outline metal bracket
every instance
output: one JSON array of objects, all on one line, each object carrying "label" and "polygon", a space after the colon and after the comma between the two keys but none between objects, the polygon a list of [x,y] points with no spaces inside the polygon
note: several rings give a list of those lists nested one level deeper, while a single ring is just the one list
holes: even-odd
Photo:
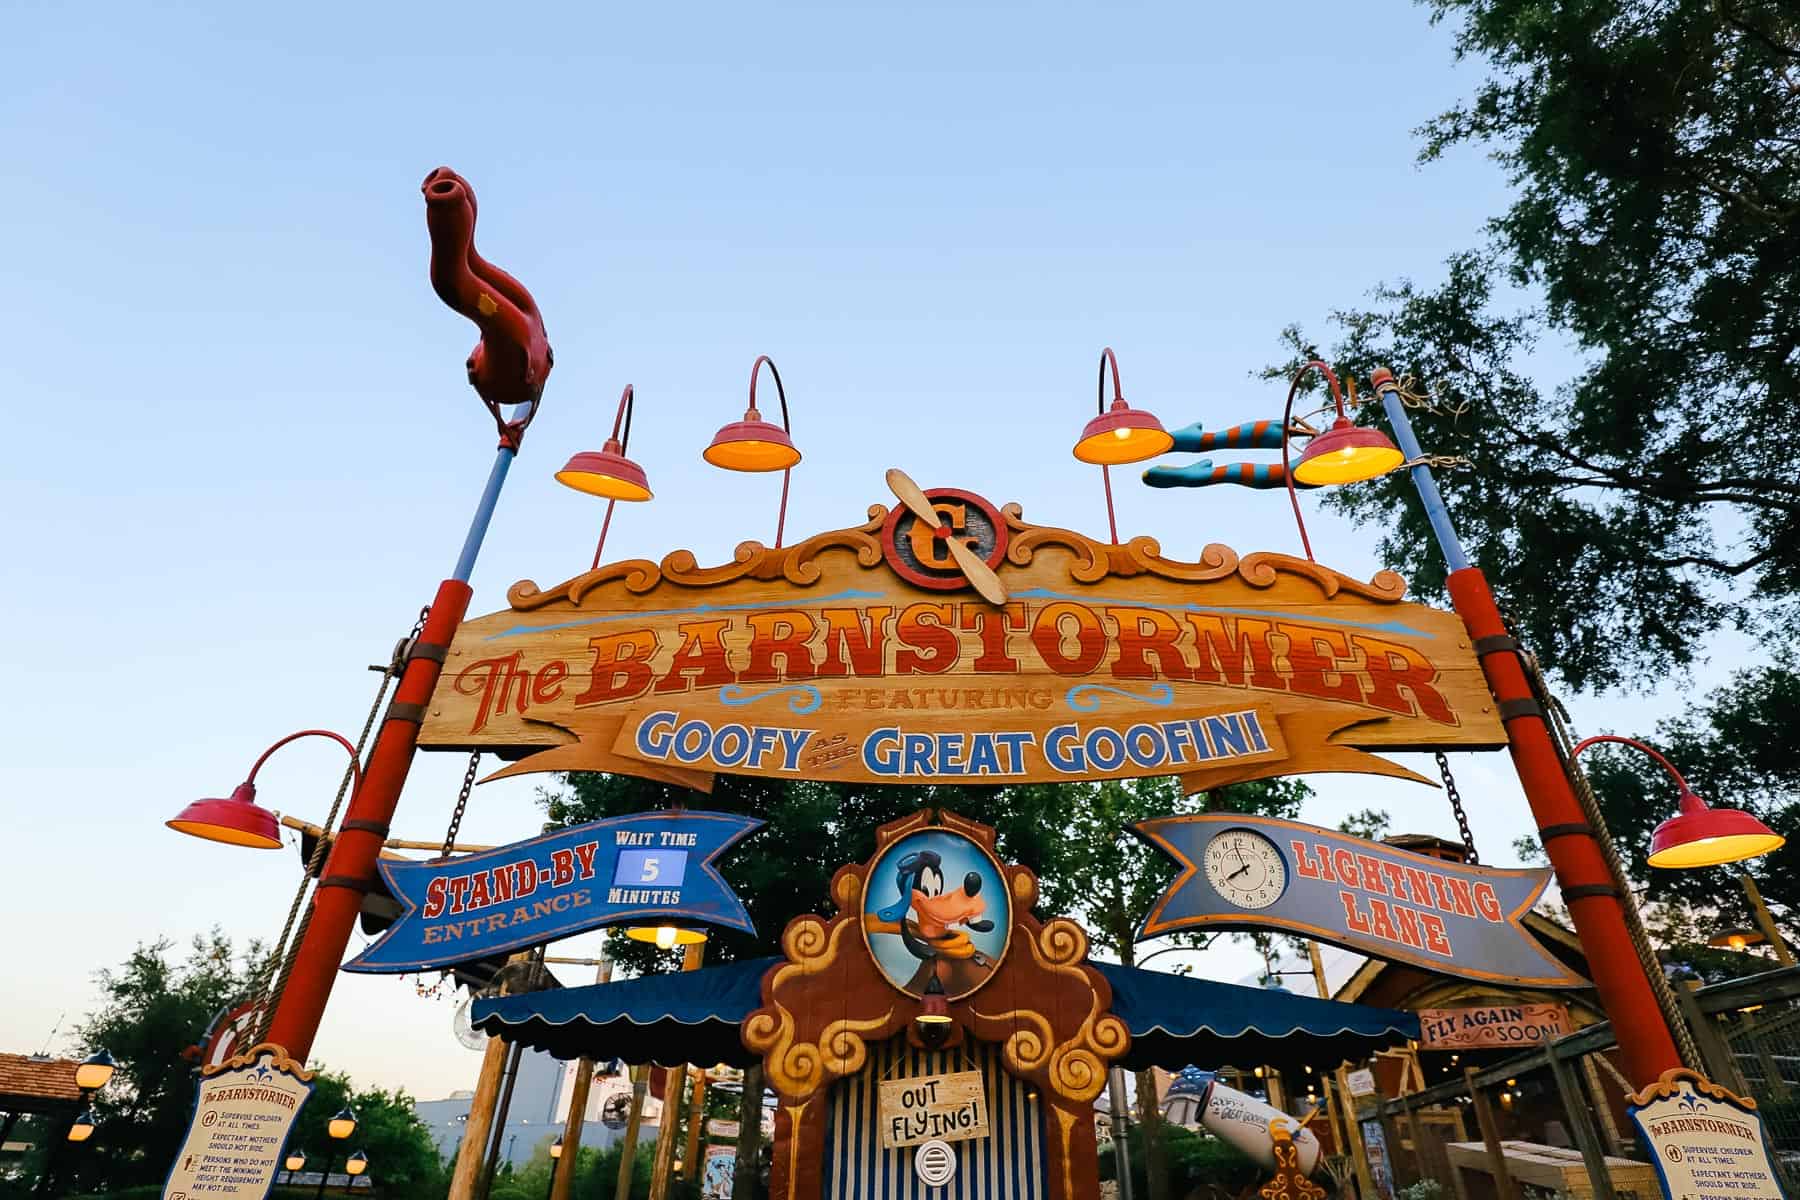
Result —
[{"label": "metal bracket", "polygon": [[1540,841],[1545,843],[1556,838],[1568,836],[1585,836],[1598,839],[1591,825],[1584,823],[1565,823],[1546,826],[1539,830]]},{"label": "metal bracket", "polygon": [[1523,717],[1535,717],[1541,720],[1545,717],[1544,709],[1534,697],[1500,701],[1498,705],[1498,713],[1503,722]]},{"label": "metal bracket", "polygon": [[350,819],[340,823],[339,832],[354,831],[368,832],[385,839],[390,831],[390,827],[387,823],[361,819]]},{"label": "metal bracket", "polygon": [[1573,900],[1597,897],[1623,898],[1621,892],[1611,884],[1589,884],[1561,888],[1562,897],[1566,900]]},{"label": "metal bracket", "polygon": [[419,642],[414,642],[406,656],[408,662],[414,659],[425,659],[443,665],[447,658],[448,646],[443,644]]},{"label": "metal bracket", "polygon": [[390,704],[386,714],[385,720],[400,720],[421,726],[425,715],[425,705],[416,703],[408,703],[396,701]]},{"label": "metal bracket", "polygon": [[321,879],[318,884],[318,888],[342,888],[365,894],[372,889],[372,882],[344,875],[331,875]]},{"label": "metal bracket", "polygon": [[1476,639],[1473,643],[1474,652],[1479,657],[1502,652],[1515,653],[1521,651],[1521,645],[1518,640],[1508,635],[1495,635]]}]

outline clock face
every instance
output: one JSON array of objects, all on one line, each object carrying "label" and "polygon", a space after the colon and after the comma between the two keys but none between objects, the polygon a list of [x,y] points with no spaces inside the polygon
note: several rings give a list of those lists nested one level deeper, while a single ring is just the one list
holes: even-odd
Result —
[{"label": "clock face", "polygon": [[1231,903],[1242,909],[1262,909],[1276,902],[1284,892],[1287,880],[1286,864],[1280,852],[1273,843],[1259,833],[1242,829],[1231,829],[1216,835],[1208,844],[1202,857],[1206,877],[1218,894]]}]

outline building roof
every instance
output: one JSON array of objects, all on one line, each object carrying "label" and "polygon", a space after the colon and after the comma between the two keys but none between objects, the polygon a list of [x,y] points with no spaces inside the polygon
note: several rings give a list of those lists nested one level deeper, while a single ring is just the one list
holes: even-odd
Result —
[{"label": "building roof", "polygon": [[36,1113],[52,1112],[77,1106],[82,1098],[75,1082],[76,1060],[0,1053],[0,1110]]}]

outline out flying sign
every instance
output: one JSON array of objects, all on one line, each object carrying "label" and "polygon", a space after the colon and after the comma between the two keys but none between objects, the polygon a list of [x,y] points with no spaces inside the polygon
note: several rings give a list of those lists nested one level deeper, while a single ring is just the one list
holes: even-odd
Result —
[{"label": "out flying sign", "polygon": [[725,813],[656,811],[600,820],[485,852],[422,862],[379,861],[384,881],[406,910],[380,938],[343,969],[369,973],[404,973],[442,967],[567,937],[593,928],[629,921],[648,923],[698,922],[754,932],[747,911],[713,865],[716,858],[764,823],[759,820]]},{"label": "out flying sign", "polygon": [[1583,987],[1588,983],[1553,957],[1519,924],[1550,882],[1549,869],[1498,869],[1447,862],[1314,826],[1276,818],[1213,813],[1146,820],[1134,826],[1139,836],[1170,855],[1183,870],[1139,928],[1139,940],[1183,929],[1275,929],[1298,933],[1374,957],[1418,965],[1448,975],[1541,987]]}]

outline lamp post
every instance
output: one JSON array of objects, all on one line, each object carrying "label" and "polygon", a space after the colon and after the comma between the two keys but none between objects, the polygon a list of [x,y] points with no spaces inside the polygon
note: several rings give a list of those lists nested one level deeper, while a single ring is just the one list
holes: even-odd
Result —
[{"label": "lamp post", "polygon": [[304,1168],[307,1160],[304,1152],[297,1149],[287,1153],[284,1160],[284,1167],[288,1174],[290,1183],[294,1182],[293,1177]]},{"label": "lamp post", "polygon": [[[1665,1070],[1683,1066],[1671,1022],[1681,1020],[1659,992],[1633,938],[1625,907],[1631,901],[1617,881],[1577,794],[1572,773],[1526,671],[1518,642],[1510,634],[1483,573],[1468,561],[1410,423],[1393,374],[1383,366],[1370,375],[1399,448],[1431,528],[1449,570],[1446,583],[1454,608],[1464,623],[1507,732],[1509,751],[1588,962],[1599,999],[1615,1029],[1633,1033],[1618,1040],[1626,1072],[1637,1087],[1654,1083]],[[1323,454],[1303,455],[1299,469]]]},{"label": "lamp post", "polygon": [[[1104,347],[1099,362],[1097,392],[1097,416],[1086,423],[1072,451],[1077,460],[1101,466],[1111,544],[1118,544],[1115,508],[1110,480],[1110,466],[1144,461],[1164,453],[1174,446],[1174,440],[1154,415],[1142,409],[1133,409],[1123,401],[1117,356],[1111,347]],[[1110,409],[1105,405],[1106,380],[1110,364],[1114,399]]]},{"label": "lamp post", "polygon": [[546,1200],[550,1200],[554,1192],[557,1179],[559,1161],[562,1157],[564,1146],[563,1138],[559,1135],[549,1148],[549,1155],[551,1162],[550,1176],[546,1189]]},{"label": "lamp post", "polygon": [[[358,1117],[352,1110],[346,1107],[327,1121],[327,1135],[334,1142],[344,1142],[354,1135],[359,1125]],[[323,1196],[329,1176],[333,1155],[328,1146],[322,1166],[319,1184],[315,1194],[315,1200]],[[352,1170],[347,1159],[346,1170],[353,1175],[362,1173],[360,1169]],[[366,1155],[362,1164],[366,1169]]]},{"label": "lamp post", "polygon": [[612,432],[599,452],[588,451],[576,453],[554,477],[557,481],[577,491],[606,498],[608,502],[591,569],[598,568],[615,506],[618,501],[643,502],[652,498],[646,474],[641,466],[626,456],[634,407],[634,388],[628,384],[623,390],[616,413]]},{"label": "lamp post", "polygon": [[[1779,849],[1787,839],[1744,810],[1712,808],[1694,792],[1676,767],[1661,753],[1640,740],[1613,735],[1595,735],[1577,744],[1571,754],[1572,759],[1591,746],[1603,743],[1625,745],[1653,758],[1675,782],[1678,790],[1677,814],[1660,822],[1653,833],[1647,861],[1652,868],[1689,869],[1741,862]],[[1762,930],[1762,935],[1724,934],[1724,945],[1738,950],[1754,941],[1768,940],[1782,964],[1791,965],[1795,962],[1749,873],[1740,870],[1737,875],[1753,914]]]},{"label": "lamp post", "polygon": [[[753,364],[750,381],[748,406],[742,420],[721,426],[703,453],[704,460],[723,469],[755,473],[781,470],[783,475],[775,548],[780,548],[783,540],[791,470],[802,458],[793,442],[785,391],[778,370],[769,355],[759,355]],[[766,364],[776,384],[783,422],[778,426],[764,420],[756,405],[756,386],[761,367]]]}]

